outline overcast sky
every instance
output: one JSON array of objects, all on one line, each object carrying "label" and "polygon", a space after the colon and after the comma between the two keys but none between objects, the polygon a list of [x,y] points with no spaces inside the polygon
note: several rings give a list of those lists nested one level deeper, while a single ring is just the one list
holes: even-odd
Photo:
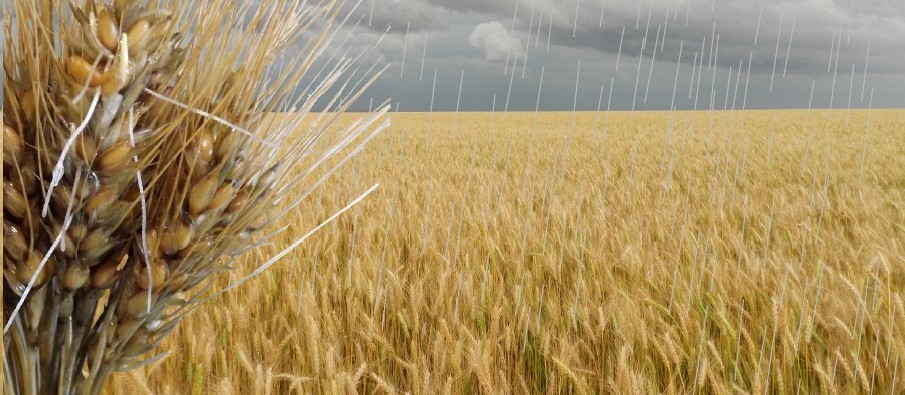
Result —
[{"label": "overcast sky", "polygon": [[388,98],[402,111],[427,111],[433,102],[435,111],[464,110],[490,110],[496,94],[496,110],[533,110],[539,104],[541,110],[571,110],[576,96],[579,111],[610,107],[615,110],[643,110],[731,108],[807,108],[810,102],[816,108],[867,107],[873,90],[873,107],[905,107],[905,2],[901,0],[375,0],[363,0],[351,18],[343,39],[352,52],[362,52],[389,28],[389,34],[363,57],[365,65],[390,63],[389,69],[358,103],[356,109],[367,109],[373,96],[374,104]]}]

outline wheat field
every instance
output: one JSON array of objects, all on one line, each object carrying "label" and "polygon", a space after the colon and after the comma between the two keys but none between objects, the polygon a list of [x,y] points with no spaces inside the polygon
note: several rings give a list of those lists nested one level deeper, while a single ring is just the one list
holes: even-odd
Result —
[{"label": "wheat field", "polygon": [[172,354],[144,369],[115,375],[108,394],[457,393],[905,393],[905,322],[905,260],[905,111],[746,111],[744,112],[391,114],[393,126],[303,203],[276,242],[240,262],[233,280],[292,242],[378,181],[382,187],[359,205],[319,231],[269,272],[195,311],[162,346]]}]

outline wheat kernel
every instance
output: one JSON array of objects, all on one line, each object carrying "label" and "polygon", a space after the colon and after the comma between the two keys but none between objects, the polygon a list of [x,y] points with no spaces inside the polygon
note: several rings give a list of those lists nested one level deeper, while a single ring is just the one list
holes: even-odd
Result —
[{"label": "wheat kernel", "polygon": [[64,185],[58,185],[53,191],[52,197],[55,204],[60,207],[67,207],[69,203],[72,192],[72,188],[68,185],[62,184]]},{"label": "wheat kernel", "polygon": [[119,191],[117,185],[108,185],[97,190],[95,194],[88,199],[83,209],[86,214],[91,218],[97,218],[101,210],[108,209],[110,205],[118,199],[119,195]]},{"label": "wheat kernel", "polygon": [[97,155],[97,143],[95,139],[89,135],[81,134],[76,140],[74,146],[74,152],[77,157],[86,163],[91,163]]},{"label": "wheat kernel", "polygon": [[166,230],[165,230],[161,236],[160,243],[161,250],[168,255],[173,255],[186,248],[191,242],[194,235],[194,228],[192,224],[188,224],[183,221],[176,221],[178,222]]},{"label": "wheat kernel", "polygon": [[74,55],[67,58],[66,63],[66,69],[69,75],[76,80],[79,84],[85,84],[87,81],[89,87],[97,87],[103,84],[109,79],[109,75],[106,73],[97,71],[93,69],[92,64],[87,61],[84,58]]},{"label": "wheat kernel", "polygon": [[4,123],[3,126],[3,142],[4,164],[12,166],[20,162],[24,148],[24,147],[21,135],[11,126]]},{"label": "wheat kernel", "polygon": [[145,39],[149,37],[148,33],[150,30],[150,22],[145,18],[141,18],[132,24],[132,26],[128,29],[127,33],[130,38],[132,50],[136,52],[140,51],[143,47],[145,43]]},{"label": "wheat kernel", "polygon": [[263,172],[258,180],[257,185],[260,190],[265,190],[271,188],[276,180],[278,175],[277,173],[278,165],[270,168]]},{"label": "wheat kernel", "polygon": [[90,279],[92,287],[98,289],[106,289],[112,287],[116,282],[120,273],[117,269],[119,262],[118,260],[108,260],[90,269]]},{"label": "wheat kernel", "polygon": [[86,267],[76,264],[74,264],[69,266],[64,274],[63,281],[64,287],[70,290],[75,290],[83,287],[90,279],[90,270]]},{"label": "wheat kernel", "polygon": [[24,112],[25,120],[30,124],[34,124],[36,115],[36,92],[34,88],[29,88],[23,92],[20,96],[20,103],[23,114]]},{"label": "wheat kernel", "polygon": [[113,51],[117,48],[119,33],[118,28],[116,23],[106,9],[101,9],[98,15],[97,22],[97,33],[99,41],[109,50]]},{"label": "wheat kernel", "polygon": [[[154,291],[158,291],[164,286],[166,281],[169,276],[169,268],[166,262],[161,259],[153,259],[150,264],[151,268],[151,289]],[[147,265],[142,262],[135,265],[134,276],[136,285],[144,290],[148,289],[149,278]]]},{"label": "wheat kernel", "polygon": [[128,140],[121,140],[106,150],[99,156],[97,164],[101,171],[106,171],[115,170],[131,158],[131,146]]},{"label": "wheat kernel", "polygon": [[229,183],[223,183],[217,190],[209,204],[206,211],[213,211],[218,210],[224,207],[231,202],[235,194],[235,188]]},{"label": "wheat kernel", "polygon": [[109,242],[109,235],[104,231],[100,229],[95,229],[88,234],[84,239],[80,245],[79,251],[85,253],[92,251],[96,251]]},{"label": "wheat kernel", "polygon": [[203,129],[200,133],[196,140],[197,147],[201,156],[205,161],[209,162],[213,161],[214,157],[214,137],[212,132],[208,129]]},{"label": "wheat kernel", "polygon": [[[26,261],[18,265],[16,269],[17,280],[24,284],[27,284],[35,274],[42,260],[43,256],[38,255],[35,251],[31,251]],[[52,255],[44,265],[34,284],[35,287],[40,287],[56,273],[56,260]]]},{"label": "wheat kernel", "polygon": [[243,179],[245,174],[248,163],[242,155],[237,155],[236,157],[229,161],[226,167],[227,169],[227,178],[235,180]]},{"label": "wheat kernel", "polygon": [[189,257],[194,254],[207,251],[212,251],[215,246],[215,238],[209,234],[198,240],[194,240],[194,244],[191,248],[187,248],[180,250],[176,257],[180,259],[184,259]]},{"label": "wheat kernel", "polygon": [[231,214],[236,212],[242,209],[247,206],[249,200],[246,191],[239,191],[229,204],[227,208],[226,212]]},{"label": "wheat kernel", "polygon": [[7,257],[14,261],[21,261],[25,256],[29,248],[25,235],[19,227],[12,223],[4,221],[4,235],[3,244]]},{"label": "wheat kernel", "polygon": [[[58,250],[63,253],[66,257],[71,258],[75,256],[76,248],[74,243],[68,232],[63,233],[60,247]],[[54,224],[53,227],[53,233],[51,234],[57,235],[61,233],[62,229],[62,224]]]},{"label": "wheat kernel", "polygon": [[192,147],[186,154],[186,161],[190,166],[191,180],[193,184],[201,180],[210,173],[210,162],[204,160],[196,147]]},{"label": "wheat kernel", "polygon": [[70,225],[67,231],[74,244],[78,245],[80,243],[84,240],[88,233],[88,229],[86,225],[82,223],[74,223]]},{"label": "wheat kernel", "polygon": [[196,216],[205,210],[210,204],[217,189],[218,183],[216,177],[212,175],[202,180],[192,188],[189,197],[189,207],[190,213],[194,216]]},{"label": "wheat kernel", "polygon": [[4,181],[3,196],[3,202],[5,210],[14,217],[20,219],[25,217],[28,213],[29,208],[26,196],[10,181]]},{"label": "wheat kernel", "polygon": [[[133,317],[138,318],[142,317],[147,314],[148,306],[149,308],[148,300],[146,292],[137,292],[129,298],[126,304],[126,311],[127,315]],[[154,301],[152,296],[151,306],[153,306]]]},{"label": "wheat kernel", "polygon": [[238,149],[240,141],[239,137],[235,133],[225,132],[226,133],[221,133],[217,143],[216,154],[217,158],[222,161],[227,159]]},{"label": "wheat kernel", "polygon": [[[159,250],[160,240],[160,234],[156,228],[152,228],[147,230],[145,237],[145,241],[149,251],[147,251],[149,256],[152,258],[156,257]],[[144,244],[142,241],[141,247],[144,248]]]},{"label": "wheat kernel", "polygon": [[140,329],[135,332],[122,349],[122,354],[127,357],[132,357],[140,355],[147,351],[149,336],[146,330]]},{"label": "wheat kernel", "polygon": [[101,91],[103,95],[108,97],[113,95],[119,92],[122,88],[126,86],[128,82],[124,79],[117,76],[112,77],[102,84]]},{"label": "wheat kernel", "polygon": [[18,186],[26,195],[31,195],[37,192],[38,182],[37,178],[35,176],[36,173],[32,162],[27,162],[23,164],[20,164],[18,169],[12,169],[8,171],[10,181],[12,181],[14,185]]}]

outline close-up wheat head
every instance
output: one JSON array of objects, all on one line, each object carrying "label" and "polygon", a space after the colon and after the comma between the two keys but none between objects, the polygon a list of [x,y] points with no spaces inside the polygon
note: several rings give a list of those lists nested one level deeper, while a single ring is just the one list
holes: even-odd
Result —
[{"label": "close-up wheat head", "polygon": [[[337,1],[300,2],[280,0],[253,7],[228,0],[194,2],[123,0],[84,0],[62,1],[4,0],[3,160],[4,252],[4,394],[98,394],[111,374],[140,367],[165,354],[157,345],[198,305],[224,289],[211,289],[212,281],[231,269],[235,259],[282,231],[273,224],[386,125],[385,106],[336,131],[333,123],[381,71],[372,69],[367,74],[351,69],[355,59],[336,57],[321,61],[345,15]],[[232,289],[274,263],[277,255],[249,276],[231,283]],[[325,103],[330,112],[312,112],[315,103]],[[291,46],[297,50],[287,57],[282,55]],[[285,116],[271,115],[280,110],[291,112]]]}]

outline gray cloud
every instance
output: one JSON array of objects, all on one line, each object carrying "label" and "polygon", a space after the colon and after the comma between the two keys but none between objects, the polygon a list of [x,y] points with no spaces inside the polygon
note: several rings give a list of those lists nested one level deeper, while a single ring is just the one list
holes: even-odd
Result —
[{"label": "gray cloud", "polygon": [[[788,37],[794,24],[793,52],[802,55],[800,59],[813,60],[818,51],[829,55],[834,31],[839,30],[844,37],[840,62],[850,63],[858,58],[857,53],[869,40],[878,55],[874,60],[878,70],[899,66],[902,58],[883,56],[901,48],[900,37],[905,36],[905,6],[894,4],[896,0],[863,0],[856,3],[845,0],[773,0],[765,2],[761,18],[761,1],[669,1],[583,0],[578,2],[541,0],[425,0],[437,8],[470,15],[494,18],[508,26],[512,17],[516,15],[515,25],[520,33],[526,35],[529,26],[533,28],[533,35],[537,38],[538,28],[551,30],[553,43],[562,46],[583,46],[609,53],[617,53],[622,27],[626,27],[626,41],[622,47],[633,57],[645,35],[651,42],[656,41],[656,31],[659,26],[664,30],[672,55],[662,55],[664,60],[677,58],[679,40],[700,42],[704,37],[711,41],[714,28],[719,35],[724,59],[745,58],[753,51],[756,58],[772,58],[781,22],[783,28],[780,46],[784,51],[788,46]],[[579,12],[575,13],[575,4],[580,5]],[[796,70],[803,65],[795,62]],[[754,46],[755,35],[759,45]]]},{"label": "gray cloud", "polygon": [[[601,87],[607,89],[613,80],[613,109],[667,109],[671,103],[682,109],[699,108],[731,106],[732,99],[749,108],[808,106],[811,84],[815,85],[814,107],[847,106],[849,89],[854,93],[853,106],[866,107],[871,88],[876,90],[875,107],[905,106],[905,93],[893,87],[905,85],[905,8],[896,0],[750,0],[410,0],[363,0],[347,25],[344,45],[333,54],[355,56],[365,52],[360,67],[389,63],[391,68],[367,93],[378,101],[389,97],[404,110],[427,110],[433,98],[436,110],[454,110],[460,74],[465,73],[461,109],[489,109],[495,94],[500,107],[519,110],[533,109],[542,70],[545,76],[541,108],[571,109],[577,63],[582,61],[578,108],[597,109]],[[377,48],[370,47],[388,28],[392,27]],[[683,92],[673,99],[673,88],[684,85]],[[869,44],[870,55],[866,78],[864,72]],[[370,100],[364,100],[356,109],[367,109]],[[435,70],[438,77],[435,91],[432,80]]]},{"label": "gray cloud", "polygon": [[488,61],[501,61],[508,58],[510,54],[521,52],[522,48],[522,44],[521,40],[513,36],[507,28],[497,21],[492,21],[477,25],[468,38],[469,44],[473,47],[483,51]]},{"label": "gray cloud", "polygon": [[437,18],[436,7],[423,0],[373,0],[363,0],[358,7],[364,17],[363,24],[367,27],[380,31],[384,30],[387,26],[391,26],[394,32],[402,34],[409,28],[410,32],[417,32],[442,29],[445,25]]}]

